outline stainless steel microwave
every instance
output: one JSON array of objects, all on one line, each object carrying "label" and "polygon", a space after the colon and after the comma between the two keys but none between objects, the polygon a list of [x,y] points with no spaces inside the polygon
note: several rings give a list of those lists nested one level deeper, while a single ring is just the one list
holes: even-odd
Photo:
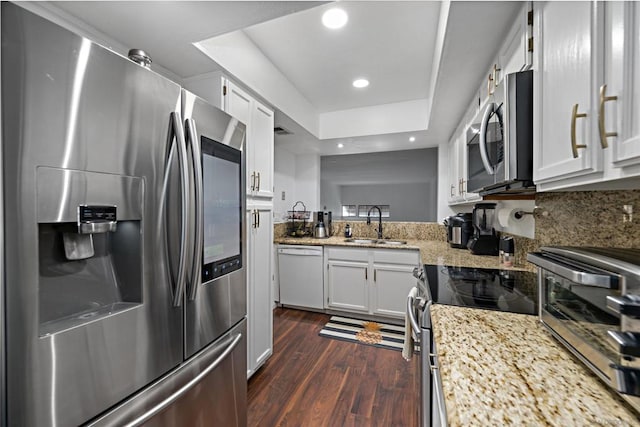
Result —
[{"label": "stainless steel microwave", "polygon": [[640,413],[640,249],[556,247],[543,247],[539,253],[529,253],[527,259],[538,267],[538,278],[540,297],[540,319],[556,339],[575,355],[602,380],[616,390]]},{"label": "stainless steel microwave", "polygon": [[483,195],[500,193],[531,192],[535,190],[533,182],[533,70],[506,74],[501,88],[496,89],[492,99],[484,110],[480,111],[474,123],[467,129],[467,191]]}]

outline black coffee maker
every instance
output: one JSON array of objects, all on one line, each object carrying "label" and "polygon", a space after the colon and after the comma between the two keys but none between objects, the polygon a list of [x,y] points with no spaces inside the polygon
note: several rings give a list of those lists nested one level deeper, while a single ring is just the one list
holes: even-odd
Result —
[{"label": "black coffee maker", "polygon": [[493,227],[496,211],[496,203],[480,203],[475,205],[472,214],[473,220],[474,234],[467,244],[468,249],[475,255],[498,255],[499,251],[499,239]]},{"label": "black coffee maker", "polygon": [[472,217],[472,213],[459,213],[455,215],[445,218],[444,224],[447,228],[447,241],[452,248],[462,248],[466,249],[469,240],[473,235],[474,231]]}]

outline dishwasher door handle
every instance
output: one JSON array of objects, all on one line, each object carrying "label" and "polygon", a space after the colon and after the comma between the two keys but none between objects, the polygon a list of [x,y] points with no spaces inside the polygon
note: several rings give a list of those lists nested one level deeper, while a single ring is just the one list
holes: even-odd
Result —
[{"label": "dishwasher door handle", "polygon": [[284,255],[305,256],[315,256],[322,257],[323,253],[320,249],[320,251],[307,250],[301,249],[300,250],[294,249],[278,249],[278,254]]}]

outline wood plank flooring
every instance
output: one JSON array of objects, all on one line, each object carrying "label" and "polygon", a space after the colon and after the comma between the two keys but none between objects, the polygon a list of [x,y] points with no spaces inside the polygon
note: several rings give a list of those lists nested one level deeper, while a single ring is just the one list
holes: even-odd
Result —
[{"label": "wood plank flooring", "polygon": [[417,356],[408,363],[402,358],[401,352],[321,337],[317,334],[330,316],[322,314],[297,310],[277,308],[274,312],[274,354],[250,380],[248,387],[248,426],[280,426],[418,426],[418,407],[419,379]]}]

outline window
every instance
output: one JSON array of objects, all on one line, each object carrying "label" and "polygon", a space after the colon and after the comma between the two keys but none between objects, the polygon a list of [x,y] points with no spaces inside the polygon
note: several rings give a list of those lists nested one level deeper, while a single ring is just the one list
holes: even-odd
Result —
[{"label": "window", "polygon": [[342,217],[355,217],[357,212],[356,205],[342,205]]},{"label": "window", "polygon": [[[362,218],[366,218],[369,211],[373,206],[377,206],[380,208],[383,218],[388,218],[390,215],[390,205],[358,205],[358,217]],[[375,208],[371,213],[370,217],[377,217],[379,212]]]}]

